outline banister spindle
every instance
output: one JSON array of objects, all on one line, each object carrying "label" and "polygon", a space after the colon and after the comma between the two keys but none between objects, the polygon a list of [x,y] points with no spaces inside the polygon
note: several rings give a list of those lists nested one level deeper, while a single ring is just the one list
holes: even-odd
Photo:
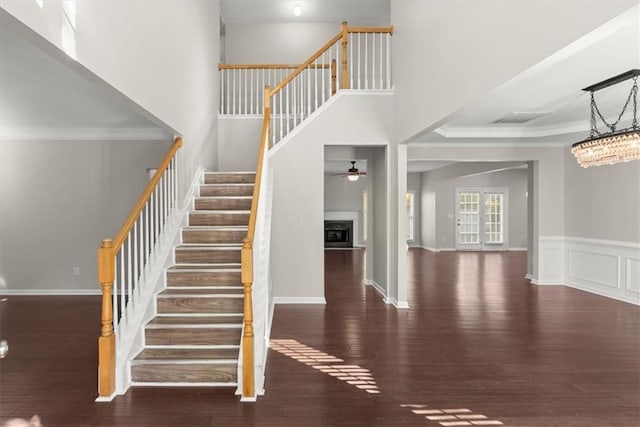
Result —
[{"label": "banister spindle", "polygon": [[98,251],[98,280],[102,288],[101,332],[98,343],[99,347],[99,355],[98,392],[100,397],[108,398],[114,394],[115,390],[115,338],[113,326],[112,288],[115,276],[115,263],[112,240],[106,239],[102,241],[102,245]]},{"label": "banister spindle", "polygon": [[341,85],[341,89],[348,89],[348,75],[347,62],[348,62],[347,58],[348,38],[348,27],[346,21],[342,23],[342,64]]}]

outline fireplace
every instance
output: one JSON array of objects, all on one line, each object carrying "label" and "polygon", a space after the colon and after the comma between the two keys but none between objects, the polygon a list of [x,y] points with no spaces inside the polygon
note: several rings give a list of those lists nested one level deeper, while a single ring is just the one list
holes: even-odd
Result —
[{"label": "fireplace", "polygon": [[325,220],[324,225],[324,232],[325,248],[353,248],[353,221],[345,220]]}]

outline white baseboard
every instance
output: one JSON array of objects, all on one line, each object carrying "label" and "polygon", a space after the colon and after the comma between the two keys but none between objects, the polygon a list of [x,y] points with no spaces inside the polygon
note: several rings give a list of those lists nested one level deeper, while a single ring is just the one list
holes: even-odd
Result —
[{"label": "white baseboard", "polygon": [[528,248],[524,247],[511,247],[506,250],[510,251],[528,251]]},{"label": "white baseboard", "polygon": [[369,279],[365,279],[364,281],[365,285],[370,286],[372,286],[377,293],[383,298],[383,300],[387,298],[386,291],[378,283],[373,280]]},{"label": "white baseboard", "polygon": [[326,299],[323,297],[273,297],[273,304],[326,304]]},{"label": "white baseboard", "polygon": [[431,247],[425,246],[420,246],[418,247],[432,252],[439,252],[439,249]]},{"label": "white baseboard", "polygon": [[409,305],[407,301],[399,301],[396,299],[392,297],[388,297],[384,299],[384,303],[393,305],[396,309],[409,309]]},{"label": "white baseboard", "polygon": [[436,251],[440,252],[455,252],[456,250],[456,248],[441,248]]},{"label": "white baseboard", "polygon": [[98,296],[102,294],[101,288],[95,289],[0,289],[0,295],[8,295],[19,296],[23,295],[28,296]]}]

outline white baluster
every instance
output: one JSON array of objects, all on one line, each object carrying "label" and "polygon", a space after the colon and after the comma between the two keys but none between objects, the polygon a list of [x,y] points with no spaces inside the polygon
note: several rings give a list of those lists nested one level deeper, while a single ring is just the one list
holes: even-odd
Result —
[{"label": "white baluster", "polygon": [[325,79],[324,75],[325,65],[325,54],[324,51],[321,57],[321,63],[322,77],[321,81],[322,85],[322,99],[321,104],[324,104],[326,98],[325,85]]},{"label": "white baluster", "polygon": [[120,274],[121,278],[120,287],[119,292],[120,290],[120,323],[126,320],[126,275],[124,255],[124,251],[122,247],[119,253],[120,263]]},{"label": "white baluster", "polygon": [[390,50],[391,38],[391,34],[387,34],[385,38],[386,38],[386,89],[391,89],[391,59]]},{"label": "white baluster", "polygon": [[364,65],[364,73],[365,71],[364,77],[364,81],[365,87],[363,88],[368,89],[368,83],[368,35],[366,32],[364,36],[365,43],[364,50],[365,50]]},{"label": "white baluster", "polygon": [[144,248],[144,207],[141,211],[137,221],[140,225],[138,245],[139,267],[139,273],[140,281],[143,281],[145,277],[145,268],[146,264]]},{"label": "white baluster", "polygon": [[376,48],[376,44],[375,33],[370,33],[372,41],[372,51],[371,55],[372,73],[372,80],[371,89],[375,89],[376,75],[375,56]]},{"label": "white baluster", "polygon": [[319,100],[318,93],[318,71],[317,62],[314,62],[315,67],[314,70],[314,85],[315,89],[314,90],[314,95],[315,105],[314,112],[318,107],[318,98]]},{"label": "white baluster", "polygon": [[357,59],[358,57],[357,78],[357,89],[361,89],[362,88],[361,81],[361,33],[356,33],[358,34],[357,41],[358,39]]},{"label": "white baluster", "polygon": [[233,77],[232,82],[232,97],[233,95],[232,102],[232,114],[237,114],[236,105],[236,78],[237,70],[233,68],[232,73]]},{"label": "white baluster", "polygon": [[310,65],[307,69],[307,98],[307,115],[308,117],[311,113],[311,67]]},{"label": "white baluster", "polygon": [[225,88],[224,83],[225,69],[221,69],[220,72],[220,94],[221,98],[220,103],[220,113],[224,115],[225,113],[225,107],[224,109],[225,102],[225,98],[224,94]]},{"label": "white baluster", "polygon": [[112,297],[113,321],[114,331],[118,332],[119,316],[119,311],[120,313],[119,306],[118,292],[119,278],[117,266],[114,270],[114,281],[112,287]]},{"label": "white baluster", "polygon": [[353,73],[354,69],[353,60],[353,50],[354,34],[350,32],[349,37],[349,67],[350,83],[349,88],[352,89],[354,88],[354,82]]},{"label": "white baluster", "polygon": [[286,91],[286,113],[285,117],[287,129],[286,133],[287,135],[290,131],[290,105],[291,91],[290,89],[291,85],[289,84],[285,87]]},{"label": "white baluster", "polygon": [[383,37],[384,33],[378,33],[379,35],[379,60],[380,80],[380,89],[383,89]]}]

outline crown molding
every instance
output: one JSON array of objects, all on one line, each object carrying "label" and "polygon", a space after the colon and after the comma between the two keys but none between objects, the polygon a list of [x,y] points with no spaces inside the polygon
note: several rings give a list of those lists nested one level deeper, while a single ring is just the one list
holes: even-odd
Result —
[{"label": "crown molding", "polygon": [[158,128],[131,128],[125,129],[103,128],[2,128],[0,131],[0,140],[33,141],[94,141],[117,140],[166,140],[174,138],[167,132]]},{"label": "crown molding", "polygon": [[585,121],[579,121],[560,125],[535,127],[517,126],[499,127],[495,126],[465,127],[442,126],[434,131],[445,138],[539,138],[557,136],[583,132],[586,135],[589,131],[589,124]]}]

